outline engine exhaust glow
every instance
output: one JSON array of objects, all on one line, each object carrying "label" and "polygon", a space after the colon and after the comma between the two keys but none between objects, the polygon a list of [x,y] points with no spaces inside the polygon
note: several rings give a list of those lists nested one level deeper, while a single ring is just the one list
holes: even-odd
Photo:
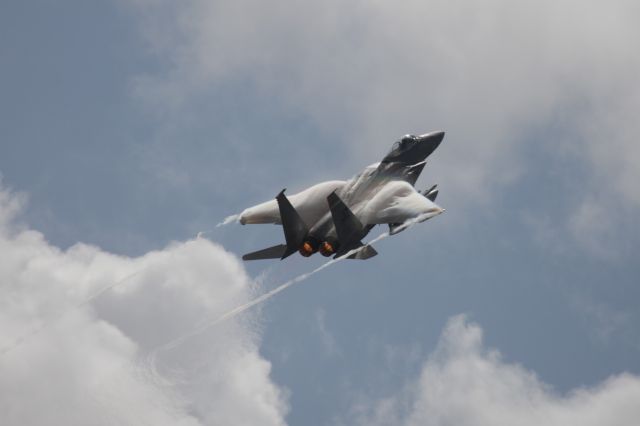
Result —
[{"label": "engine exhaust glow", "polygon": [[328,257],[335,253],[336,249],[334,246],[331,242],[325,241],[320,246],[319,250],[322,255],[326,257]]},{"label": "engine exhaust glow", "polygon": [[319,241],[311,237],[307,238],[300,246],[298,251],[303,257],[308,257],[317,252],[320,245]]}]

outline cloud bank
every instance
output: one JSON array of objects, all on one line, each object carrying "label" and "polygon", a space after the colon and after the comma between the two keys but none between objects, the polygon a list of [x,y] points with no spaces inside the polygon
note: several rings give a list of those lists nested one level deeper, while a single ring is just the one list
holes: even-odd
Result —
[{"label": "cloud bank", "polygon": [[[253,292],[251,282],[237,258],[212,242],[202,239],[179,243],[133,258],[107,253],[97,247],[79,243],[64,251],[49,244],[41,233],[15,224],[24,199],[0,187],[0,347],[5,349],[0,356],[0,410],[3,424],[37,425],[46,424],[153,424],[164,425],[247,424],[281,425],[288,410],[286,392],[270,381],[270,363],[259,355],[260,336],[255,332],[255,316],[229,320],[196,339],[158,355],[157,372],[144,363],[145,356],[162,344],[190,330],[201,321],[217,316],[250,299]],[[85,302],[115,283],[120,283],[98,298]]]},{"label": "cloud bank", "polygon": [[[160,424],[183,425],[216,424],[247,424],[282,425],[288,411],[287,392],[270,381],[270,363],[259,355],[260,336],[255,332],[255,318],[235,317],[170,350],[158,352],[158,371],[143,363],[146,356],[165,343],[251,299],[252,285],[237,258],[205,238],[181,243],[134,258],[119,256],[79,243],[64,251],[49,244],[40,233],[15,223],[25,199],[2,188],[0,192],[0,323],[0,409],[7,424]],[[365,401],[353,407],[348,424],[471,425],[517,424],[522,425],[631,425],[640,417],[640,377],[628,374],[613,376],[596,386],[576,389],[560,395],[524,367],[504,361],[497,351],[484,349],[481,328],[458,315],[449,321],[434,352],[423,364],[419,377],[407,384],[400,393],[378,401]]]},{"label": "cloud bank", "polygon": [[482,329],[476,324],[470,323],[461,315],[450,319],[441,336],[437,347],[424,364],[418,379],[409,384],[400,394],[374,402],[364,402],[353,408],[354,423],[372,425],[472,425],[476,426],[505,424],[526,426],[531,425],[612,425],[627,426],[635,424],[640,416],[640,377],[628,374],[613,376],[596,386],[575,389],[565,395],[560,394],[538,379],[535,374],[521,366],[506,362],[497,351],[485,349],[482,342]]}]

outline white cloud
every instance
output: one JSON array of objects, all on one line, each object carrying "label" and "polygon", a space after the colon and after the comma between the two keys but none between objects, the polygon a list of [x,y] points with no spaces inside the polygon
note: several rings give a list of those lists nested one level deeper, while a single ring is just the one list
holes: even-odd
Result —
[{"label": "white cloud", "polygon": [[[0,348],[9,348],[0,355],[0,408],[3,424],[168,424],[172,425],[221,424],[283,424],[287,409],[286,394],[270,380],[270,363],[259,355],[260,338],[249,319],[232,319],[172,350],[158,353],[157,371],[149,369],[144,360],[149,353],[162,344],[190,330],[201,321],[221,314],[250,298],[253,285],[238,260],[218,245],[204,239],[172,244],[164,249],[133,258],[107,253],[96,247],[79,243],[64,251],[49,244],[41,233],[28,229],[17,229],[13,223],[21,205],[17,197],[0,187]],[[129,277],[98,298],[83,303],[105,288],[123,279]]]},{"label": "white cloud", "polygon": [[497,351],[484,349],[482,342],[482,330],[478,325],[467,322],[463,315],[451,318],[442,335],[435,351],[424,364],[419,378],[408,385],[400,394],[374,403],[362,404],[354,409],[355,417],[360,424],[429,425],[495,425],[499,424],[520,425],[614,425],[627,426],[635,424],[640,415],[640,378],[629,374],[614,375],[595,387],[577,388],[565,395],[560,394],[538,379],[535,374],[518,365],[505,362]]}]

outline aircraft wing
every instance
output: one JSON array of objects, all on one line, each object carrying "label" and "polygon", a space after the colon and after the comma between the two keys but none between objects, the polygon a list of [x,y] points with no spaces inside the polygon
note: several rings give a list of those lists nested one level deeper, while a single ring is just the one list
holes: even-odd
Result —
[{"label": "aircraft wing", "polygon": [[415,219],[422,221],[441,213],[443,210],[430,199],[426,196],[418,192],[413,186],[406,182],[402,181],[393,181],[386,184],[362,209],[359,215],[363,223],[370,224],[401,224],[409,220]]}]

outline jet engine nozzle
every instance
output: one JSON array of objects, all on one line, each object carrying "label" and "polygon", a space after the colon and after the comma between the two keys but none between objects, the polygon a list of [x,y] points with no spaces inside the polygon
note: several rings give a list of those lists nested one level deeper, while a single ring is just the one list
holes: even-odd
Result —
[{"label": "jet engine nozzle", "polygon": [[320,246],[320,242],[313,238],[307,238],[300,246],[298,251],[303,257],[308,257],[312,255],[317,252]]},{"label": "jet engine nozzle", "polygon": [[325,241],[320,244],[319,251],[323,256],[328,257],[336,253],[336,252],[339,247],[338,248],[338,243],[333,241]]}]

